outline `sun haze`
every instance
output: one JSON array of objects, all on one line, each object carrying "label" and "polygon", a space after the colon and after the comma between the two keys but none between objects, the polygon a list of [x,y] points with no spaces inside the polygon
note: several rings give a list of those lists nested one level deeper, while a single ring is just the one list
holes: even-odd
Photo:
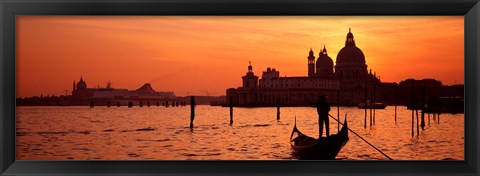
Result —
[{"label": "sun haze", "polygon": [[420,79],[427,78],[437,79],[446,85],[464,84],[464,20],[462,16],[448,17],[443,16],[399,17],[237,17],[146,16],[142,17],[84,16],[19,16],[17,20],[17,97],[25,97],[43,95],[61,95],[70,94],[73,82],[83,77],[89,87],[104,87],[110,81],[115,88],[137,89],[145,83],[151,83],[152,87],[158,91],[174,91],[177,96],[194,95],[204,95],[206,91],[211,95],[224,95],[227,88],[241,86],[241,78],[245,73],[251,60],[254,72],[258,75],[268,67],[273,67],[280,71],[281,76],[307,76],[307,58],[309,50],[313,49],[316,55],[325,45],[334,63],[338,52],[345,44],[345,38],[350,27],[355,37],[356,45],[363,51],[369,69],[374,69],[383,82],[399,82],[408,78]]}]

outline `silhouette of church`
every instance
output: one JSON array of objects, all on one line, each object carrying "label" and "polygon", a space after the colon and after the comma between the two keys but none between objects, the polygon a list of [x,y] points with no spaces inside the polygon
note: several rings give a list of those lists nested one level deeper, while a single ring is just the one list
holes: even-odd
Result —
[{"label": "silhouette of church", "polygon": [[[335,65],[329,55],[325,46],[321,49],[316,59],[313,49],[308,52],[307,61],[307,67],[308,71],[307,76],[295,77],[281,77],[279,71],[274,68],[268,68],[262,74],[261,79],[253,73],[253,67],[250,62],[246,75],[242,77],[243,82],[242,87],[226,89],[227,99],[232,96],[235,106],[275,106],[278,100],[284,106],[304,106],[316,100],[316,97],[320,95],[327,95],[330,103],[345,105],[357,105],[361,102],[364,102],[366,95],[370,100],[372,87],[380,85],[380,77],[371,71],[367,71],[367,66],[365,56],[361,49],[356,46],[354,36],[350,28],[344,46],[338,53]],[[381,98],[378,92],[375,99],[380,100]],[[339,95],[339,100],[336,99]]]}]

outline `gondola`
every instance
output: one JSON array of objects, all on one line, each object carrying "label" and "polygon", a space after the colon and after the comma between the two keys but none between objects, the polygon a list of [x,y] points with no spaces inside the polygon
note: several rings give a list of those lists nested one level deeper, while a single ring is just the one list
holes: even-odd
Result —
[{"label": "gondola", "polygon": [[293,153],[294,158],[297,158],[301,160],[334,160],[338,153],[349,140],[348,135],[348,128],[346,118],[343,125],[343,126],[339,132],[328,137],[322,137],[321,140],[308,136],[299,131],[296,126],[296,121],[290,138],[290,142]]}]

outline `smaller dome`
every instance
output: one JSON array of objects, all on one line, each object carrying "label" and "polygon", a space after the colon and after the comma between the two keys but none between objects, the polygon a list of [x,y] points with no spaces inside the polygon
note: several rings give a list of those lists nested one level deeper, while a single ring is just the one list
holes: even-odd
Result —
[{"label": "smaller dome", "polygon": [[316,63],[316,76],[322,78],[329,78],[333,76],[333,60],[329,57],[325,48],[324,46],[324,48],[320,53],[320,55]]},{"label": "smaller dome", "polygon": [[322,55],[317,59],[316,66],[318,68],[333,68],[333,60],[327,55]]},{"label": "smaller dome", "polygon": [[86,83],[83,79],[82,77],[79,82],[76,84],[78,85],[76,85],[78,90],[86,89],[87,87]]},{"label": "smaller dome", "polygon": [[[319,68],[333,68],[333,61],[328,55],[325,45],[324,44],[324,48],[320,51],[319,56],[317,60],[316,67]],[[318,68],[317,70],[319,70]]]}]

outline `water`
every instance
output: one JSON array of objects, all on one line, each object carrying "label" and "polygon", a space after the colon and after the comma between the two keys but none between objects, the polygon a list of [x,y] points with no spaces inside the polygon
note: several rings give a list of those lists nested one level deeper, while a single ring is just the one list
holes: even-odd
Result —
[{"label": "water", "polygon": [[[315,108],[301,107],[281,107],[281,121],[276,121],[276,108],[234,108],[234,125],[229,125],[229,108],[200,105],[196,109],[195,127],[192,132],[189,127],[190,115],[190,107],[114,107],[96,107],[92,109],[88,107],[17,107],[17,122],[16,155],[18,160],[273,160],[292,159],[289,141],[295,115],[297,118],[297,127],[306,134],[312,136],[318,135],[318,120]],[[392,158],[398,160],[438,160],[447,159],[464,160],[464,114],[442,114],[439,120],[430,115],[430,124],[425,114],[425,130],[420,129],[419,137],[415,128],[415,138],[411,134],[411,112],[404,107],[398,107],[396,123],[394,119],[394,107],[390,106],[383,110],[376,110],[375,126],[370,127],[368,118],[367,128],[364,128],[364,110],[353,107],[340,107],[342,123],[346,112],[348,116],[348,125],[353,130]],[[383,160],[388,159],[352,133],[349,134],[350,139],[338,155],[336,159],[351,160]],[[337,134],[337,122],[330,118],[330,134]],[[330,114],[336,117],[337,109],[333,106]]]}]

